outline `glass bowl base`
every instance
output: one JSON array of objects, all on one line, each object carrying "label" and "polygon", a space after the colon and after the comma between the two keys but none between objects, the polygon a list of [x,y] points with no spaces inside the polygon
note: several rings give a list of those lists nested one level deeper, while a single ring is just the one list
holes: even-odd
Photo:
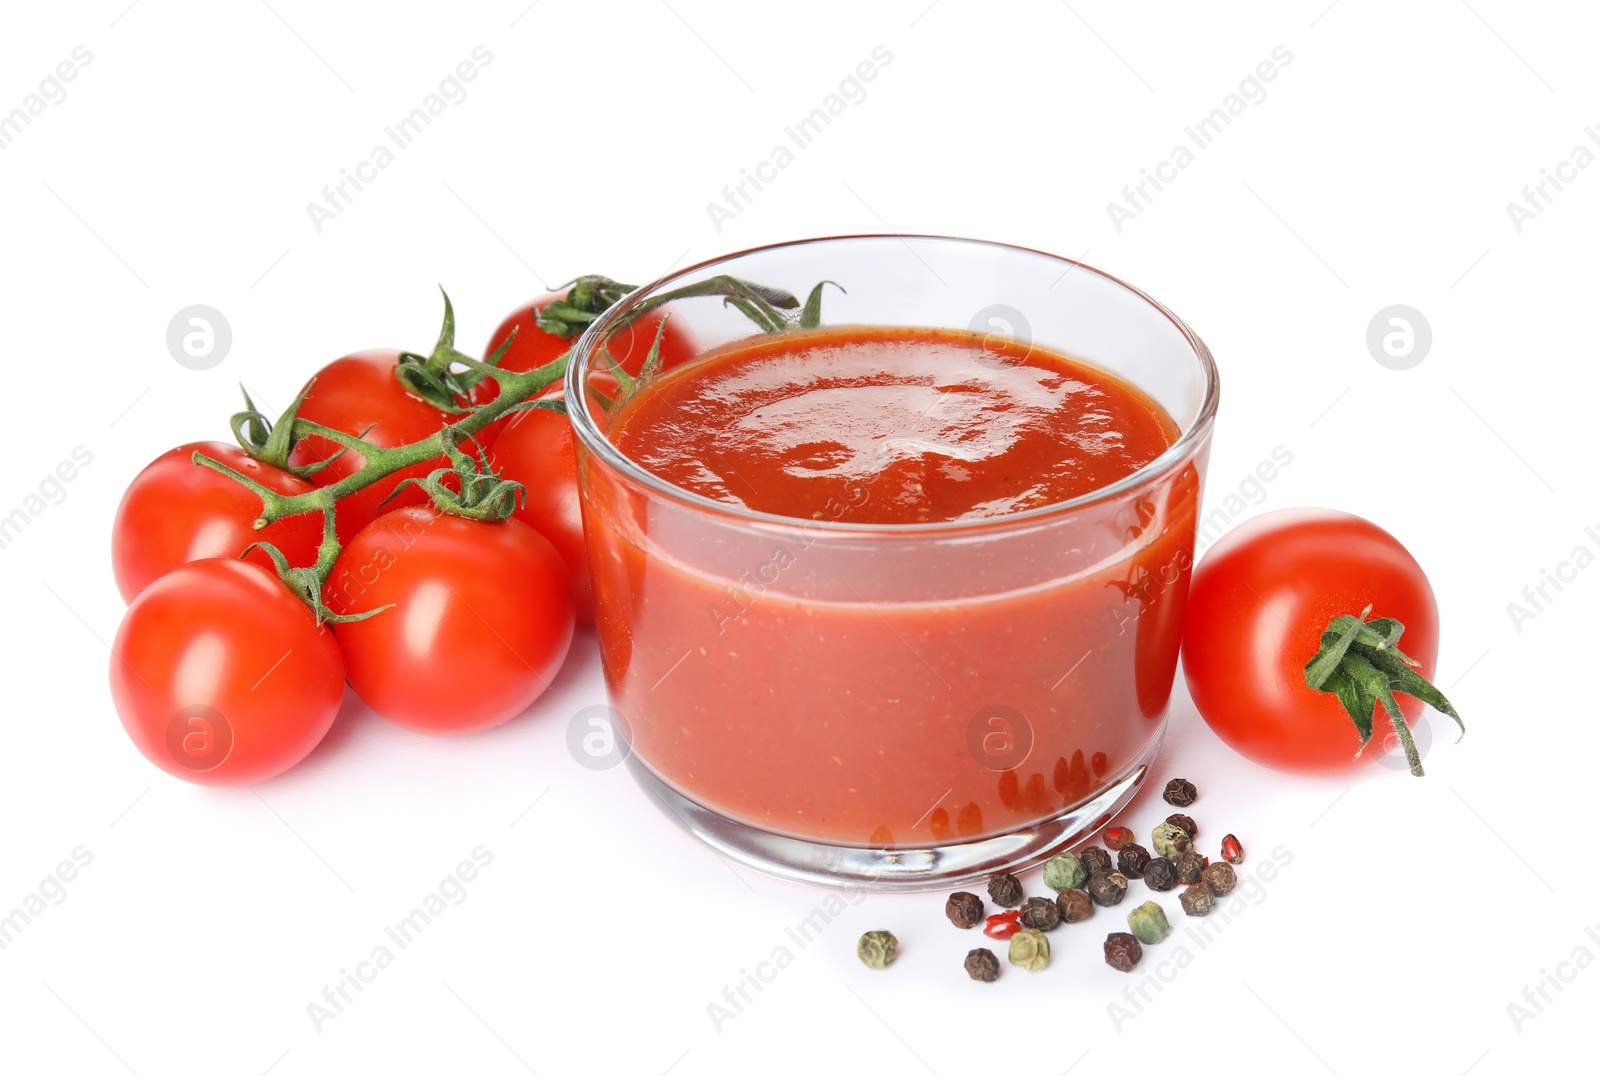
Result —
[{"label": "glass bowl base", "polygon": [[762,873],[790,881],[830,888],[913,892],[956,888],[968,881],[981,880],[1000,870],[1022,870],[1085,841],[1113,818],[1137,794],[1163,737],[1159,731],[1139,756],[1092,798],[1017,830],[976,840],[918,848],[877,849],[833,844],[782,835],[728,818],[675,791],[634,755],[626,760],[635,780],[676,823],[723,856]]}]

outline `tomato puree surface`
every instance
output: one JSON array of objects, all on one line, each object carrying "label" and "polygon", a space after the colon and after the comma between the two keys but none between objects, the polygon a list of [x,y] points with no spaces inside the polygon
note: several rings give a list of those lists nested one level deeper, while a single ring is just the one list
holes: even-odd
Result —
[{"label": "tomato puree surface", "polygon": [[1152,401],[1106,374],[1026,343],[966,333],[925,329],[859,328],[770,338],[720,354],[654,384],[626,407],[611,430],[612,442],[646,468],[676,485],[720,501],[778,515],[821,519],[843,486],[872,485],[872,496],[848,516],[851,522],[890,524],[979,519],[1005,515],[1079,496],[1125,477],[1159,456],[1172,444],[1172,423]]},{"label": "tomato puree surface", "polygon": [[[1157,736],[1171,689],[1194,538],[1200,474],[1193,460],[1090,504],[1025,521],[1005,517],[1101,489],[1140,470],[1174,444],[1178,426],[1150,397],[1110,374],[1039,346],[947,329],[852,327],[762,337],[729,345],[658,377],[601,420],[611,442],[648,472],[719,503],[789,518],[782,524],[659,496],[591,459],[583,463],[585,528],[595,580],[600,642],[612,703],[629,724],[635,758],[681,794],[736,820],[792,836],[856,846],[922,847],[1014,831],[1082,803],[1129,772]],[[952,522],[971,527],[856,530],[830,525]]]}]

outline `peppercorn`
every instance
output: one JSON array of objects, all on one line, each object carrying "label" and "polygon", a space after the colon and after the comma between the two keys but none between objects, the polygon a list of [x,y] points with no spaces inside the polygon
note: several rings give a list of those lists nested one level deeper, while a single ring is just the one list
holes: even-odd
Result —
[{"label": "peppercorn", "polygon": [[1092,874],[1086,889],[1094,903],[1107,907],[1120,903],[1126,894],[1128,886],[1128,878],[1119,871],[1103,871]]},{"label": "peppercorn", "polygon": [[1134,833],[1126,827],[1116,826],[1103,831],[1102,839],[1107,848],[1113,851],[1119,851],[1134,840]]},{"label": "peppercorn", "polygon": [[1188,836],[1192,839],[1198,836],[1198,826],[1192,817],[1179,813],[1175,813],[1167,817],[1166,822],[1183,829]]},{"label": "peppercorn", "polygon": [[955,892],[947,900],[945,912],[952,924],[961,929],[970,929],[976,926],[982,921],[984,914],[984,905],[980,898],[969,892]]},{"label": "peppercorn", "polygon": [[1209,886],[1203,882],[1188,886],[1180,895],[1179,899],[1185,913],[1190,916],[1204,916],[1210,914],[1214,906],[1214,896]]},{"label": "peppercorn", "polygon": [[970,950],[964,961],[964,967],[970,978],[976,981],[992,983],[997,980],[1000,970],[999,962],[993,952],[984,948]]},{"label": "peppercorn", "polygon": [[1176,862],[1177,881],[1182,884],[1192,885],[1200,882],[1203,869],[1207,864],[1206,858],[1192,849],[1181,854]]},{"label": "peppercorn", "polygon": [[1051,889],[1058,892],[1070,888],[1081,887],[1087,880],[1090,873],[1078,856],[1070,852],[1061,852],[1044,863],[1042,878],[1045,884]]},{"label": "peppercorn", "polygon": [[1063,890],[1057,897],[1057,903],[1062,922],[1070,924],[1082,921],[1090,917],[1093,906],[1089,893],[1081,888]]},{"label": "peppercorn", "polygon": [[1142,960],[1142,948],[1137,938],[1132,934],[1121,932],[1109,934],[1103,946],[1106,963],[1118,971],[1129,972]]},{"label": "peppercorn", "polygon": [[1221,857],[1229,863],[1236,864],[1242,862],[1243,855],[1240,841],[1231,833],[1224,836],[1221,847]]},{"label": "peppercorn", "polygon": [[1023,903],[1020,921],[1024,927],[1041,931],[1051,931],[1061,924],[1062,915],[1055,900],[1043,897],[1030,897]]},{"label": "peppercorn", "polygon": [[872,969],[885,969],[894,962],[898,951],[898,941],[891,932],[883,930],[872,930],[863,934],[858,943],[857,954],[862,963]]},{"label": "peppercorn", "polygon": [[1097,871],[1103,870],[1108,871],[1114,868],[1113,858],[1108,851],[1097,846],[1091,846],[1078,853],[1080,860],[1091,875]]},{"label": "peppercorn", "polygon": [[1009,962],[1031,972],[1041,970],[1048,965],[1050,958],[1050,948],[1048,940],[1043,933],[1035,929],[1025,929],[1013,936],[1010,941],[1008,956]]},{"label": "peppercorn", "polygon": [[1174,861],[1183,852],[1192,849],[1192,842],[1187,832],[1181,827],[1169,822],[1165,822],[1154,828],[1152,835],[1152,844],[1157,854],[1163,858]]},{"label": "peppercorn", "polygon": [[1177,883],[1177,867],[1170,861],[1164,858],[1157,857],[1152,859],[1146,867],[1143,876],[1143,880],[1150,889],[1163,892],[1173,889]]},{"label": "peppercorn", "polygon": [[1128,913],[1127,919],[1130,930],[1139,941],[1145,944],[1154,944],[1159,942],[1170,933],[1171,927],[1161,906],[1153,901],[1147,901]]},{"label": "peppercorn", "polygon": [[1197,790],[1191,781],[1175,777],[1166,784],[1163,794],[1163,799],[1172,806],[1187,807],[1197,800]]},{"label": "peppercorn", "polygon": [[992,876],[988,883],[988,892],[992,900],[1001,907],[1012,908],[1020,905],[1023,899],[1022,885],[1015,875],[1009,872],[1001,872]]},{"label": "peppercorn", "polygon": [[1202,880],[1216,896],[1225,896],[1234,889],[1237,883],[1236,875],[1232,867],[1226,863],[1215,863],[1205,868],[1202,873]]},{"label": "peppercorn", "polygon": [[1118,870],[1131,877],[1140,877],[1151,858],[1149,851],[1141,845],[1134,843],[1126,846],[1119,851],[1117,861]]}]

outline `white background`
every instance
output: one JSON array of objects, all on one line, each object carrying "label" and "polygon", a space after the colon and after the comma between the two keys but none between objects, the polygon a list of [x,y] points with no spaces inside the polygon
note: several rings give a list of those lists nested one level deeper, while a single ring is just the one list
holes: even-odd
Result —
[{"label": "white background", "polygon": [[[1600,525],[1593,485],[1595,234],[1600,168],[1588,168],[1519,232],[1505,209],[1600,124],[1592,14],[1495,0],[1201,5],[1032,2],[761,5],[701,0],[414,5],[114,0],[12,8],[0,41],[0,113],[17,105],[80,44],[94,59],[0,154],[9,464],[0,475],[0,515],[16,507],[79,444],[94,460],[0,557],[7,730],[0,758],[0,912],[14,906],[80,845],[94,860],[0,955],[0,1070],[90,1073],[512,1072],[1017,1071],[1527,1072],[1589,1050],[1600,970],[1560,962],[1600,949],[1592,823],[1597,722],[1579,682],[1592,667],[1597,570],[1585,570],[1519,631],[1506,609]],[[362,346],[427,347],[438,323],[437,283],[451,289],[470,349],[518,302],[583,271],[640,282],[697,259],[788,237],[889,230],[976,235],[1076,256],[1144,287],[1190,321],[1216,353],[1225,381],[1208,491],[1214,506],[1280,444],[1294,459],[1243,514],[1299,504],[1337,505],[1388,526],[1428,568],[1445,618],[1439,677],[1471,728],[1461,745],[1433,718],[1425,780],[1375,764],[1347,780],[1281,776],[1236,757],[1200,723],[1180,686],[1153,790],[1175,773],[1197,781],[1206,845],[1228,829],[1246,841],[1248,873],[1280,846],[1293,859],[1203,947],[1180,931],[1127,977],[1102,964],[1098,944],[1118,914],[1054,932],[1052,968],[974,985],[959,966],[974,938],[948,927],[938,893],[856,901],[804,950],[786,935],[825,895],[735,869],[675,830],[618,769],[592,773],[567,754],[567,720],[603,696],[592,637],[581,636],[557,686],[526,715],[488,735],[446,741],[403,734],[354,703],[305,765],[259,788],[218,792],[177,782],[145,763],[121,733],[105,687],[106,646],[123,611],[108,568],[108,524],[121,489],[146,461],[180,441],[225,435],[240,381],[279,408],[317,365]],[[469,91],[320,233],[305,210],[479,44],[494,55]],[[860,100],[720,232],[705,211],[880,44],[894,57]],[[316,1026],[306,1010],[479,844],[495,858],[454,905],[334,1019]],[[1294,59],[1220,138],[1119,233],[1106,210],[1280,44]],[[233,349],[215,370],[183,369],[164,345],[168,319],[194,302],[216,307],[232,324]],[[1414,370],[1385,370],[1364,343],[1369,319],[1395,302],[1417,307],[1433,326],[1433,349]],[[707,1007],[784,944],[794,957],[734,1019],[715,1022]],[[857,934],[891,927],[904,951],[888,973],[855,962]],[[1557,969],[1574,979],[1519,1023],[1507,1006]],[[1167,812],[1151,793],[1128,816],[1142,833]]]}]

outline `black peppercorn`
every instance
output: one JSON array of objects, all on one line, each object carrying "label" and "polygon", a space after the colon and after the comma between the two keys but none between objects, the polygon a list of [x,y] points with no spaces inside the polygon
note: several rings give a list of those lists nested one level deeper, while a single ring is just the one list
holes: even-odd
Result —
[{"label": "black peppercorn", "polygon": [[1097,846],[1092,846],[1078,853],[1080,861],[1087,867],[1091,874],[1097,871],[1109,871],[1113,869],[1114,863],[1111,854],[1106,850]]},{"label": "black peppercorn", "polygon": [[1204,916],[1210,914],[1214,906],[1214,898],[1209,886],[1203,883],[1189,885],[1180,895],[1179,899],[1184,912],[1190,916]]},{"label": "black peppercorn", "polygon": [[1106,963],[1115,969],[1129,973],[1142,959],[1142,947],[1136,937],[1130,933],[1119,932],[1108,935],[1103,947]]},{"label": "black peppercorn", "polygon": [[1118,852],[1117,863],[1118,870],[1130,877],[1140,877],[1151,858],[1149,851],[1137,843],[1133,843],[1124,847]]},{"label": "black peppercorn", "polygon": [[1128,888],[1128,878],[1119,871],[1101,871],[1092,874],[1087,887],[1089,895],[1094,902],[1104,907],[1109,907],[1120,903],[1125,896]]},{"label": "black peppercorn", "polygon": [[1198,826],[1190,816],[1178,813],[1167,816],[1166,823],[1182,828],[1192,841],[1198,834]]},{"label": "black peppercorn", "polygon": [[1235,888],[1237,881],[1236,875],[1232,867],[1226,863],[1214,863],[1204,869],[1202,873],[1202,880],[1216,896],[1225,896]]},{"label": "black peppercorn", "polygon": [[1019,906],[1023,899],[1023,891],[1021,883],[1014,874],[1007,872],[1000,872],[990,878],[987,889],[991,899],[1000,907],[1011,908]]},{"label": "black peppercorn", "polygon": [[1056,901],[1062,922],[1070,924],[1082,921],[1090,917],[1093,906],[1089,893],[1083,889],[1066,889],[1057,896]]},{"label": "black peppercorn", "polygon": [[1191,850],[1180,854],[1176,863],[1177,881],[1185,885],[1193,885],[1200,882],[1203,870],[1207,864],[1206,858],[1198,852]]},{"label": "black peppercorn", "polygon": [[1192,804],[1197,799],[1197,790],[1193,783],[1187,780],[1179,778],[1174,778],[1168,782],[1163,793],[1163,799],[1169,804],[1179,807],[1186,807]]},{"label": "black peppercorn", "polygon": [[955,892],[948,898],[945,911],[952,924],[962,929],[970,929],[978,925],[984,918],[984,906],[982,900],[974,894],[967,892]]},{"label": "black peppercorn", "polygon": [[1062,921],[1061,912],[1055,900],[1044,897],[1030,897],[1023,902],[1020,922],[1023,927],[1044,931],[1054,930]]},{"label": "black peppercorn", "polygon": [[964,961],[964,967],[971,979],[982,982],[995,982],[1000,974],[999,961],[992,951],[982,948],[970,950]]},{"label": "black peppercorn", "polygon": [[1157,857],[1150,860],[1145,869],[1143,878],[1147,886],[1152,890],[1165,892],[1174,888],[1177,883],[1177,868],[1172,862],[1164,858]]}]

